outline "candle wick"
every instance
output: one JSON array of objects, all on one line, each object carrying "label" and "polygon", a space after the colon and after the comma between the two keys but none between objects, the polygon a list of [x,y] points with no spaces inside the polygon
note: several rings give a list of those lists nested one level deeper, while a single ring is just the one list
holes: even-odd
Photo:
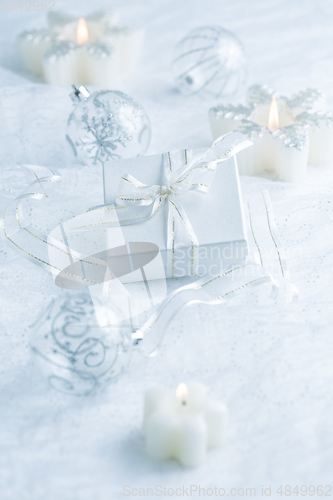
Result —
[{"label": "candle wick", "polygon": [[186,400],[183,400],[182,403],[183,406],[186,406],[187,403]]}]

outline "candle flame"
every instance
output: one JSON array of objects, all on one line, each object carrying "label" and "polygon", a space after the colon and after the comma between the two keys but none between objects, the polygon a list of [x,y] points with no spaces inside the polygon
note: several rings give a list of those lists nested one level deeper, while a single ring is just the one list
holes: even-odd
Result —
[{"label": "candle flame", "polygon": [[82,45],[88,42],[89,38],[88,30],[86,22],[84,18],[80,18],[78,22],[77,29],[77,41],[78,45]]},{"label": "candle flame", "polygon": [[187,396],[189,391],[188,390],[187,385],[184,383],[180,383],[176,390],[176,394],[177,398],[181,400]]},{"label": "candle flame", "polygon": [[270,110],[269,113],[268,126],[269,130],[273,132],[279,128],[279,114],[278,109],[277,102],[275,98],[273,98],[271,102]]}]

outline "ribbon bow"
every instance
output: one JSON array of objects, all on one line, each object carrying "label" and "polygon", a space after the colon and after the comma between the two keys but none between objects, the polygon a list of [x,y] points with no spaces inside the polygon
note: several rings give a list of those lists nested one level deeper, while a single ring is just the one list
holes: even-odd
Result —
[{"label": "ribbon bow", "polygon": [[163,155],[163,184],[149,186],[142,183],[129,174],[122,176],[115,202],[119,206],[132,207],[133,211],[127,220],[122,220],[121,224],[131,224],[141,222],[154,216],[159,210],[163,203],[168,203],[167,238],[168,262],[168,275],[174,277],[174,256],[175,246],[191,246],[191,276],[193,273],[195,254],[198,244],[197,238],[189,219],[181,203],[182,195],[189,191],[194,191],[207,194],[213,181],[218,163],[226,160],[238,152],[252,144],[252,142],[239,132],[232,132],[218,138],[209,149],[189,159],[186,149],[179,157],[179,153],[167,153]]}]

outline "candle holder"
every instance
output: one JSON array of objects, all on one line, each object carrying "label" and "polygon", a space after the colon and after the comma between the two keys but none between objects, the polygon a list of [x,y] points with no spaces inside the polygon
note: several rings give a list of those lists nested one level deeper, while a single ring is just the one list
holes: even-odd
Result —
[{"label": "candle holder", "polygon": [[324,113],[325,99],[321,91],[314,89],[310,89],[300,92],[289,99],[278,94],[266,86],[254,85],[247,90],[247,106],[219,105],[210,109],[209,117],[214,137],[235,130],[239,130],[248,136],[255,145],[246,152],[240,152],[237,156],[240,174],[251,175],[261,174],[265,171],[274,172],[280,180],[298,182],[304,178],[308,162],[315,165],[321,165],[333,163],[333,116],[328,113]]},{"label": "candle holder", "polygon": [[85,86],[73,87],[71,98],[75,106],[68,120],[66,138],[77,161],[84,164],[98,162],[103,163],[110,160],[139,156],[145,153],[150,143],[151,129],[149,119],[144,109],[131,97],[121,92],[105,90],[95,92],[91,94]]}]

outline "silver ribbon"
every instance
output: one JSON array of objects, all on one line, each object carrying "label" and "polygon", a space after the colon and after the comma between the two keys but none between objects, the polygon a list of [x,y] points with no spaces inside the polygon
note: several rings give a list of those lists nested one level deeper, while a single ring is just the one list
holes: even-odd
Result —
[{"label": "silver ribbon", "polygon": [[253,290],[255,287],[265,285],[270,296],[273,300],[277,297],[279,285],[268,269],[254,262],[248,261],[246,263],[236,266],[229,266],[225,271],[218,275],[214,276],[208,275],[194,282],[177,289],[166,297],[155,309],[144,324],[132,334],[132,338],[136,340],[139,345],[140,353],[145,357],[154,357],[157,353],[162,343],[169,324],[180,312],[189,306],[196,304],[217,305],[225,303],[228,299],[246,291]]},{"label": "silver ribbon", "polygon": [[[274,273],[275,277],[279,282],[279,291],[282,298],[283,302],[288,303],[298,302],[299,292],[297,287],[291,280],[290,273],[286,257],[278,233],[270,197],[268,191],[264,190],[262,193],[263,206],[265,215],[269,238],[271,240],[273,251],[276,255],[279,271]],[[253,240],[257,249],[257,257],[255,261],[266,267],[272,267],[272,257],[268,258],[265,252],[261,252],[256,238],[254,232],[253,225],[251,219],[250,207],[248,203],[248,210],[249,224]],[[266,244],[266,249],[268,249],[268,244]]]},{"label": "silver ribbon", "polygon": [[[4,212],[2,220],[3,234],[9,246],[21,256],[39,266],[51,271],[52,265],[49,261],[47,250],[47,236],[29,225],[24,216],[24,211],[22,207],[23,202],[27,200],[35,200],[39,201],[46,200],[57,183],[61,183],[61,177],[55,168],[45,167],[34,165],[21,165],[21,167],[27,170],[33,175],[34,179],[32,183],[16,198],[9,204]],[[68,251],[62,248],[61,251]],[[61,269],[54,270],[61,272]]]},{"label": "silver ribbon", "polygon": [[[258,252],[260,262],[247,261],[244,265],[230,267],[217,276],[207,276],[195,282],[178,289],[168,296],[151,314],[145,323],[138,328],[133,328],[132,340],[139,342],[142,354],[152,356],[156,354],[169,323],[183,308],[196,303],[215,305],[225,302],[227,298],[260,285],[270,285],[272,298],[276,297],[279,287],[276,276],[272,276],[270,261],[264,262],[262,258],[263,252],[259,245],[250,219],[251,232]],[[78,254],[58,241],[47,241],[48,237],[29,225],[23,218],[22,202],[27,199],[43,200],[49,197],[50,189],[62,179],[54,169],[32,165],[23,166],[32,173],[35,179],[29,187],[8,206],[3,216],[3,232],[6,239],[13,249],[27,259],[46,269],[60,272],[64,270],[54,267],[48,258],[47,248],[50,244],[57,250],[91,266],[96,266],[96,262],[86,261],[84,256]],[[175,199],[178,207],[180,203],[177,197],[184,191],[194,189],[204,192],[208,191],[215,174],[216,163],[222,159],[216,156],[217,149],[221,152],[222,144],[216,144],[205,153],[196,156],[186,165],[167,176],[172,181],[168,184],[172,193],[168,192],[165,186],[146,186],[140,183],[136,189],[150,190],[153,201],[138,206],[148,211],[145,215],[148,219],[156,213],[155,204],[160,198],[169,203]],[[283,297],[291,302],[297,300],[297,290],[291,281],[287,264],[279,238],[268,193],[264,191],[263,196],[268,228],[268,233],[277,255],[284,284]],[[247,145],[237,142],[232,149],[225,150],[226,143],[223,144],[223,151],[220,156],[225,159]],[[197,171],[210,173],[205,179],[205,186],[195,186]],[[88,227],[111,222],[96,222],[96,211],[88,212],[93,219]],[[71,275],[89,285],[89,279]],[[176,194],[170,187],[181,183]],[[203,169],[203,165],[214,168]],[[148,344],[153,341],[152,349]],[[235,134],[229,137],[235,139]],[[133,210],[131,205],[128,209]],[[139,200],[145,202],[150,200]]]},{"label": "silver ribbon", "polygon": [[208,193],[214,178],[218,163],[225,161],[253,143],[239,132],[232,132],[218,138],[206,152],[195,155],[188,164],[186,154],[182,161],[172,161],[170,153],[163,154],[163,185],[147,185],[128,174],[122,177],[116,198],[116,205],[126,208],[126,216],[122,211],[120,223],[125,225],[139,223],[152,217],[158,212],[164,202],[168,204],[167,233],[167,266],[168,276],[174,277],[174,264],[175,246],[191,246],[191,275],[194,275],[194,264],[198,247],[198,241],[188,216],[182,206],[181,199],[183,194],[190,191],[206,194]]}]

